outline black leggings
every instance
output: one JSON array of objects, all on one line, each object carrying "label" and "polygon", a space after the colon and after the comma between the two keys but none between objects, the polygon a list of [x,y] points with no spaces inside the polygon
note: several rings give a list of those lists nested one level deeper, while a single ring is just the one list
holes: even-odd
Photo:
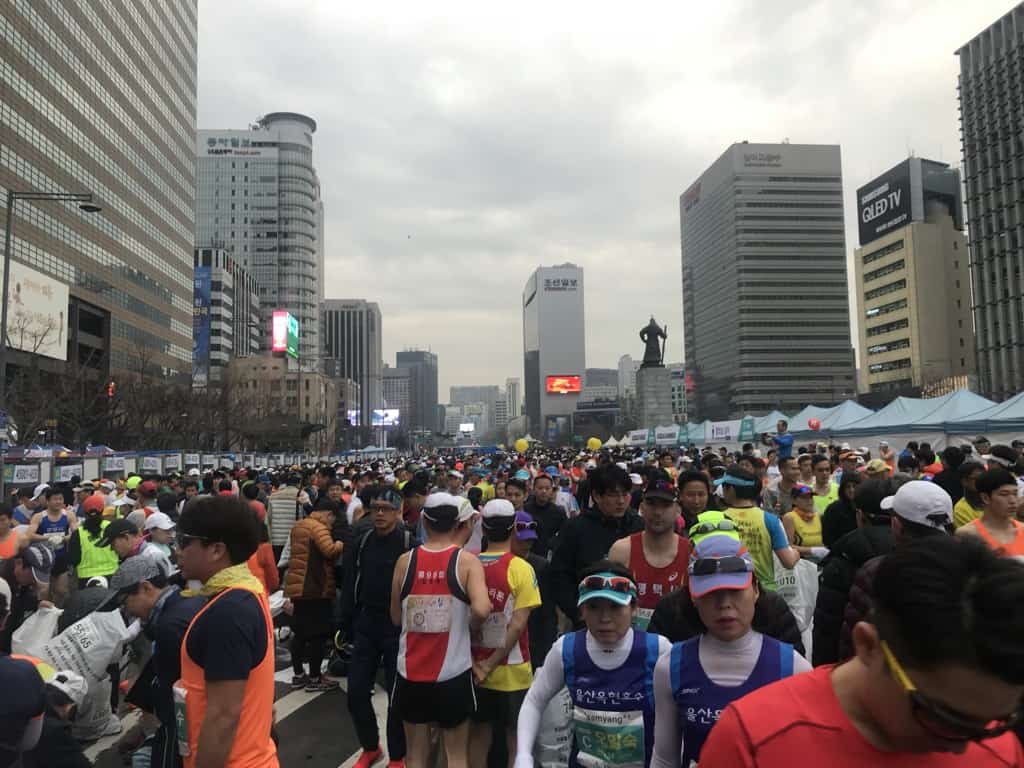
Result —
[{"label": "black leggings", "polygon": [[310,676],[316,678],[320,677],[326,642],[331,635],[332,625],[332,607],[330,599],[297,599],[293,601],[294,611],[292,618],[292,628],[294,635],[291,645],[292,662],[295,675],[303,675],[303,662],[308,662]]}]

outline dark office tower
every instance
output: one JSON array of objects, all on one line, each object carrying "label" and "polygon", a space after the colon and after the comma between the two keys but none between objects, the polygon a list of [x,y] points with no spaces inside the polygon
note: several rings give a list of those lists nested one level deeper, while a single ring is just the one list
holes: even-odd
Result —
[{"label": "dark office tower", "polygon": [[1019,5],[956,51],[960,59],[959,95],[964,177],[967,202],[979,384],[982,393],[995,400],[1003,400],[1024,389],[1024,229],[1024,161],[1024,111],[1021,106],[1024,93],[1021,70],[1024,65],[1024,4]]},{"label": "dark office tower", "polygon": [[[0,4],[0,188],[18,193],[91,193],[102,210],[87,215],[70,203],[15,201],[11,242],[12,268],[31,270],[33,282],[50,286],[47,303],[37,308],[59,323],[59,345],[46,356],[116,372],[128,369],[170,374],[191,372],[196,105],[197,0],[81,2],[40,2],[36,0],[6,0]],[[14,338],[8,361],[13,367],[24,363]],[[80,340],[89,338],[100,356],[84,354]],[[7,212],[0,208],[0,225]]]},{"label": "dark office tower", "polygon": [[794,413],[808,404],[829,405],[855,395],[853,356],[850,336],[840,147],[827,145],[766,144],[738,143],[729,148],[680,198],[685,358],[696,388],[688,415],[694,420],[736,418],[748,414],[763,414],[775,409]]},{"label": "dark office tower", "polygon": [[403,426],[410,430],[424,429],[434,431],[442,430],[437,421],[438,389],[438,359],[435,353],[422,350],[405,350],[396,353],[396,367],[408,369],[410,381],[410,413],[407,417],[403,414]]}]

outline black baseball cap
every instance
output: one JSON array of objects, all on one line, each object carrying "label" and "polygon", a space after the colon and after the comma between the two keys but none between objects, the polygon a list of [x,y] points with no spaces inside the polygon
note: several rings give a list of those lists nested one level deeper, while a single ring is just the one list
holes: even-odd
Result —
[{"label": "black baseball cap", "polygon": [[126,519],[118,519],[110,522],[103,531],[100,537],[97,541],[95,546],[105,547],[110,546],[113,539],[126,534],[137,535],[139,531],[138,527],[132,522]]}]

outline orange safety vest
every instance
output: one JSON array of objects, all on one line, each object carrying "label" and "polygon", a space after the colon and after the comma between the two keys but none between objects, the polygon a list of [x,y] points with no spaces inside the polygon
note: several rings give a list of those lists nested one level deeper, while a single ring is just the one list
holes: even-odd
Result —
[{"label": "orange safety vest", "polygon": [[[264,660],[250,672],[243,696],[241,711],[233,745],[224,768],[279,768],[275,745],[271,738],[274,694],[274,647],[273,624],[266,595],[252,592],[257,596],[265,618],[267,637],[267,648]],[[245,587],[231,587],[213,597],[193,618],[184,636],[180,650],[181,676],[174,687],[185,693],[183,706],[175,691],[175,701],[179,727],[178,735],[179,747],[185,768],[195,768],[201,726],[205,718],[207,703],[204,670],[189,657],[187,649],[189,635],[197,620],[218,600],[233,589],[245,589]],[[186,729],[180,727],[182,716],[186,719]]]}]

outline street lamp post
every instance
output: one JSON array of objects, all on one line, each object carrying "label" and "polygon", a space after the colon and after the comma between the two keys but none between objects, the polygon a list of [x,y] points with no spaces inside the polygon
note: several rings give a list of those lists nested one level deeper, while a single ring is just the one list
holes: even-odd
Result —
[{"label": "street lamp post", "polygon": [[56,202],[77,202],[83,212],[94,213],[103,209],[95,203],[92,193],[36,192],[19,192],[9,188],[6,197],[6,220],[3,255],[4,259],[2,285],[2,296],[0,296],[0,407],[6,407],[6,394],[8,331],[8,305],[14,206],[18,200],[41,202],[47,201]]}]

